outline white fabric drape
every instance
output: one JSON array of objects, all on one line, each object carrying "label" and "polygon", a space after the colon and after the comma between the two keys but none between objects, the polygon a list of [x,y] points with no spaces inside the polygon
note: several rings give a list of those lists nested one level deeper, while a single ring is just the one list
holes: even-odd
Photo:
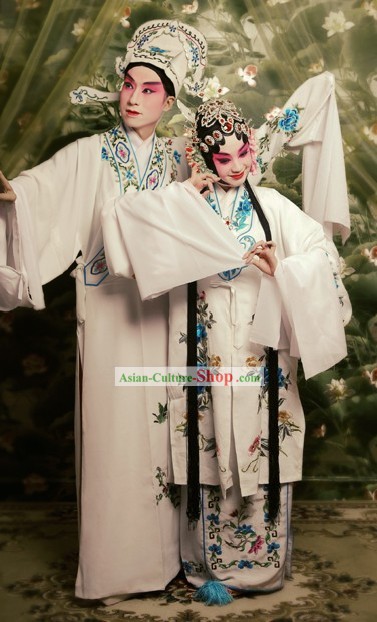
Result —
[{"label": "white fabric drape", "polygon": [[[330,238],[333,233],[339,232],[344,243],[350,234],[350,220],[341,131],[335,93],[335,77],[329,72],[325,72],[306,81],[289,97],[282,110],[298,108],[300,116],[297,130],[288,140],[284,131],[280,131],[266,123],[256,130],[256,137],[259,142],[263,139],[268,146],[262,156],[264,164],[270,162],[283,148],[297,152],[303,149],[303,169],[302,174],[303,208],[305,212],[322,225]],[[253,176],[253,184],[258,184],[262,176],[260,172]]]}]

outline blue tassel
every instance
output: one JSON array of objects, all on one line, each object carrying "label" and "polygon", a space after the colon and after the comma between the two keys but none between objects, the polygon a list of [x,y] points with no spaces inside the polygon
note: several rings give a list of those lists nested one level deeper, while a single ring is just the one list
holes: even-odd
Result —
[{"label": "blue tassel", "polygon": [[226,587],[226,586],[219,582],[214,580],[209,580],[200,587],[195,593],[193,598],[195,601],[199,601],[203,602],[207,605],[224,605],[228,604],[233,601],[233,598]]}]

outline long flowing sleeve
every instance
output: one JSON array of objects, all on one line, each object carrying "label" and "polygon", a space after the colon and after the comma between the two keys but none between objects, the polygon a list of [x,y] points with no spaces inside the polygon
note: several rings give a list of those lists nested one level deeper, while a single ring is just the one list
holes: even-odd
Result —
[{"label": "long flowing sleeve", "polygon": [[2,255],[0,259],[0,308],[3,312],[19,306],[25,306],[32,307],[37,310],[44,308],[44,298],[38,260],[38,255],[36,243],[36,232],[38,228],[34,224],[31,218],[31,211],[25,186],[14,179],[13,186],[17,191],[17,200],[12,204],[4,207],[0,216],[1,220],[0,233],[2,241]]},{"label": "long flowing sleeve", "polygon": [[178,286],[207,276],[243,265],[242,255],[244,251],[232,234],[190,183],[173,182],[166,188],[120,197],[107,202],[102,212],[102,225],[107,262],[110,272],[119,276],[129,276],[131,265],[143,300],[157,296]]},{"label": "long flowing sleeve", "polygon": [[303,171],[302,182],[304,211],[323,226],[325,232],[330,239],[334,233],[340,232],[344,243],[350,234],[350,220],[341,131],[335,93],[335,77],[329,72],[325,72],[304,82],[289,98],[283,107],[281,114],[262,125],[256,132],[256,136],[260,151],[259,158],[262,170],[253,176],[252,183],[256,185],[260,180],[264,169],[273,158],[284,149],[296,151],[303,150]]},{"label": "long flowing sleeve", "polygon": [[1,210],[1,221],[0,234],[2,238],[3,255],[1,261],[2,288],[0,286],[0,309],[7,310],[22,305],[28,305],[40,310],[44,305],[42,285],[64,272],[74,260],[83,244],[82,233],[85,227],[85,211],[88,205],[93,207],[96,190],[97,170],[100,162],[97,136],[72,143],[55,154],[51,159],[21,174],[11,182],[17,197],[14,205]]},{"label": "long flowing sleeve", "polygon": [[[19,220],[16,215],[16,203],[2,205],[0,209],[0,311],[8,311],[17,306],[32,306],[32,304],[27,283],[27,276],[22,258],[21,245],[21,238],[19,228]],[[35,308],[38,309],[44,308],[43,295],[39,277],[39,271],[30,269],[30,279],[36,281],[31,288],[35,294]],[[31,258],[32,263],[35,256],[34,253]],[[21,223],[26,227],[28,222]],[[33,239],[30,235],[31,244]]]},{"label": "long flowing sleeve", "polygon": [[[334,270],[334,264],[330,261],[328,241],[324,235],[322,227],[288,200],[274,191],[269,191],[269,200],[262,202],[271,223],[272,235],[277,244],[277,254],[280,261],[273,277],[263,275],[251,333],[251,340],[276,348],[287,347],[291,355],[301,359],[306,379],[333,366],[347,355],[344,325],[350,318],[351,308],[345,288],[339,293],[339,287]],[[258,194],[263,196],[263,190],[259,189]]]}]

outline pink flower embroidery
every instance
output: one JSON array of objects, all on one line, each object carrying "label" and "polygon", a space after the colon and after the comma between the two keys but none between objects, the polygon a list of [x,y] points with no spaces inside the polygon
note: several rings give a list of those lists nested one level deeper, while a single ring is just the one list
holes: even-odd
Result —
[{"label": "pink flower embroidery", "polygon": [[256,451],[259,446],[260,442],[260,435],[258,435],[248,449],[248,453],[250,456]]},{"label": "pink flower embroidery", "polygon": [[255,554],[260,550],[262,549],[263,544],[263,540],[261,536],[258,536],[256,540],[248,552],[251,553]]}]

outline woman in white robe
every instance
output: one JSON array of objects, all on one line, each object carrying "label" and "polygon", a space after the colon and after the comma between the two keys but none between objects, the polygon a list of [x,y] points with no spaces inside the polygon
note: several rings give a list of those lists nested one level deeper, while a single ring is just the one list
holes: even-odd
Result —
[{"label": "woman in white robe", "polygon": [[[282,587],[289,568],[291,547],[290,520],[293,482],[301,479],[305,422],[297,388],[297,359],[301,357],[306,378],[328,368],[346,355],[343,323],[349,320],[351,311],[348,297],[337,272],[337,257],[330,258],[331,247],[326,240],[322,227],[276,191],[266,188],[250,189],[247,179],[250,169],[255,169],[255,148],[252,133],[236,109],[228,102],[213,101],[202,105],[198,110],[192,144],[199,149],[208,167],[221,177],[207,193],[207,202],[244,249],[246,265],[197,281],[197,365],[221,371],[222,367],[234,369],[239,377],[231,386],[198,386],[198,411],[201,514],[195,528],[186,520],[181,520],[181,553],[187,578],[194,585],[203,587],[198,591],[197,598],[212,602],[211,580],[216,579],[229,588],[251,591],[273,591]],[[185,397],[172,389],[169,404],[174,483],[185,484],[187,471],[186,438],[189,416]],[[278,350],[277,447],[278,470],[280,474],[280,511],[276,517],[270,516],[271,459],[271,413],[269,409],[272,347]],[[181,364],[188,339],[182,319],[186,306],[186,289],[178,288],[170,293],[170,325],[169,352],[170,364]],[[205,175],[195,172],[191,181],[198,189],[205,189]],[[262,377],[262,387],[249,381],[257,370]]]},{"label": "woman in white robe", "polygon": [[[76,258],[77,267],[74,271],[77,294],[77,373],[75,429],[77,490],[79,513],[79,562],[75,593],[77,597],[89,599],[102,598],[109,604],[129,594],[161,589],[179,572],[178,495],[167,483],[168,453],[169,442],[166,409],[165,387],[132,387],[125,392],[114,385],[115,366],[142,365],[159,366],[167,363],[167,300],[164,296],[153,302],[142,302],[130,270],[127,279],[110,276],[104,253],[99,209],[109,196],[162,188],[171,182],[184,180],[188,174],[183,139],[157,138],[155,128],[163,112],[169,109],[192,61],[190,54],[204,64],[206,45],[200,33],[179,23],[167,21],[143,24],[131,40],[121,71],[124,81],[120,97],[121,123],[103,134],[81,139],[61,150],[51,159],[20,175],[11,182],[17,202],[1,208],[2,232],[7,241],[2,246],[2,269],[1,310],[8,310],[21,304],[40,308],[44,306],[40,285],[63,273]],[[168,61],[138,42],[143,38],[171,52]],[[10,191],[2,196],[3,200],[13,199]],[[190,36],[190,48],[181,42]],[[4,181],[5,190],[11,187]]]},{"label": "woman in white robe", "polygon": [[[198,364],[221,371],[223,367],[238,373],[242,379],[231,386],[199,387],[199,433],[201,500],[201,515],[195,530],[182,515],[181,528],[181,554],[187,579],[197,587],[210,579],[217,579],[229,587],[240,590],[271,591],[282,587],[285,573],[289,571],[290,533],[290,514],[292,499],[292,482],[301,480],[305,422],[297,387],[297,359],[301,356],[296,339],[318,340],[319,357],[315,361],[309,344],[302,348],[307,378],[326,369],[346,355],[342,316],[342,310],[348,320],[350,308],[344,288],[336,290],[331,266],[326,256],[327,247],[322,228],[289,201],[272,189],[256,188],[255,193],[269,222],[279,264],[273,277],[252,266],[235,269],[198,280],[197,326]],[[269,341],[279,331],[279,456],[281,491],[279,521],[272,525],[268,518],[269,450],[268,374],[264,386],[251,382],[251,376],[265,367]],[[260,221],[244,187],[224,190],[217,184],[207,199],[245,250],[265,237]],[[187,453],[186,446],[187,414],[186,395],[171,387],[169,406],[174,482],[184,485],[187,481]],[[169,353],[170,365],[183,365],[186,347],[184,318],[187,304],[186,288],[180,287],[170,292],[170,324]],[[270,334],[260,332],[261,312],[263,324],[270,325]],[[298,315],[306,325],[303,335],[295,321]],[[319,295],[325,302],[315,303]],[[293,281],[298,267],[298,279]]]}]

